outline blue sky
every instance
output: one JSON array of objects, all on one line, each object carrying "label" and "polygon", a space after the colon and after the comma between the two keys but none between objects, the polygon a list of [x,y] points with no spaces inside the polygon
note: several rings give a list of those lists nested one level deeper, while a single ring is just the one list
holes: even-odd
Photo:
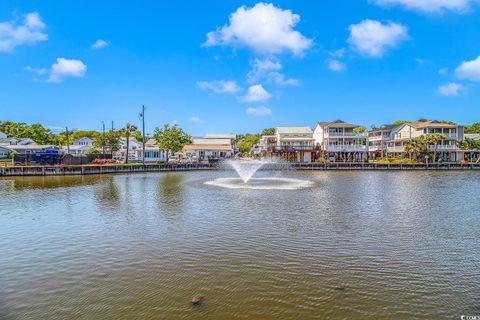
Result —
[{"label": "blue sky", "polygon": [[177,122],[191,134],[198,135],[210,132],[257,132],[266,127],[281,125],[312,125],[316,122],[340,119],[366,125],[387,123],[397,119],[431,118],[452,120],[464,124],[480,121],[480,42],[478,36],[480,24],[480,5],[474,0],[361,0],[285,1],[265,2],[224,0],[210,1],[61,1],[34,1],[2,0],[0,7],[0,120],[38,122],[48,126],[101,130],[101,121],[115,121],[116,128],[128,122],[139,124],[138,113],[142,104],[146,105],[147,131],[152,132],[155,126]]}]

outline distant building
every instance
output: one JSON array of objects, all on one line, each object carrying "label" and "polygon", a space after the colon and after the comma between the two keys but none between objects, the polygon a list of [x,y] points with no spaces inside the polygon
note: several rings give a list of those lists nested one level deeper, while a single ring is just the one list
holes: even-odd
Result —
[{"label": "distant building", "polygon": [[7,158],[11,151],[11,150],[5,147],[1,147],[0,145],[0,159],[4,159]]},{"label": "distant building", "polygon": [[7,135],[5,133],[1,132],[0,133],[0,139],[6,139],[7,137]]},{"label": "distant building", "polygon": [[82,138],[81,138],[74,140],[73,145],[82,146],[84,146],[93,147],[94,139],[90,137],[84,137]]},{"label": "distant building", "polygon": [[220,160],[232,157],[236,151],[235,143],[236,135],[232,134],[208,134],[204,137],[196,137],[192,138],[192,144],[184,146],[182,151],[184,157],[196,161],[202,161],[206,160],[213,161]]},{"label": "distant building", "polygon": [[355,130],[361,126],[355,124],[347,123],[340,120],[332,122],[319,122],[316,124],[313,136],[315,141],[315,146],[320,152],[320,156],[326,160],[342,162],[359,162],[368,161],[367,133],[360,133]]},{"label": "distant building", "polygon": [[61,149],[57,146],[53,145],[42,145],[32,144],[29,144],[25,145],[14,145],[6,146],[4,147],[10,150],[16,152],[20,155],[26,155],[33,154],[39,152],[54,151],[58,151]]},{"label": "distant building", "polygon": [[12,137],[8,138],[0,138],[0,146],[20,145],[36,145],[36,142],[29,138],[19,138]]}]

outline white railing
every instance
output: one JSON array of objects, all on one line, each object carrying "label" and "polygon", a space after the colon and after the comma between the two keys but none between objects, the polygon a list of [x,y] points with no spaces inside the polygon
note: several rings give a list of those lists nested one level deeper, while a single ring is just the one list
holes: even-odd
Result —
[{"label": "white railing", "polygon": [[381,146],[375,145],[377,146],[369,146],[368,149],[370,151],[376,151],[385,150],[387,149],[386,146]]},{"label": "white railing", "polygon": [[368,137],[368,134],[366,133],[345,132],[344,132],[326,132],[325,137],[342,137],[355,138],[364,139]]},{"label": "white railing", "polygon": [[367,146],[363,145],[326,145],[325,148],[327,152],[365,152],[368,150]]},{"label": "white railing", "polygon": [[388,136],[370,136],[368,137],[369,141],[379,141],[390,140],[390,137]]},{"label": "white railing", "polygon": [[456,151],[458,149],[456,145],[438,145],[436,146],[432,145],[428,147],[429,151],[435,151],[435,147],[436,149],[436,151]]},{"label": "white railing", "polygon": [[393,147],[387,147],[387,152],[399,153],[403,153],[404,151],[404,147],[402,146],[397,146]]}]

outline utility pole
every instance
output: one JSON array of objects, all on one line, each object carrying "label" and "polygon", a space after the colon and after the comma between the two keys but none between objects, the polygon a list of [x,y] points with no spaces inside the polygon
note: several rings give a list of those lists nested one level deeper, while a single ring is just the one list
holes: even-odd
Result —
[{"label": "utility pole", "polygon": [[70,150],[69,145],[70,147],[69,138],[69,131],[67,126],[66,129],[66,140],[67,150],[67,154],[70,154]]},{"label": "utility pole", "polygon": [[113,133],[114,129],[114,122],[112,119],[111,124],[111,130]]},{"label": "utility pole", "polygon": [[142,162],[144,166],[145,164],[145,107],[146,106],[142,105],[142,110],[140,114],[140,116],[142,119]]},{"label": "utility pole", "polygon": [[106,145],[105,136],[105,123],[106,122],[102,121],[102,128],[103,126],[102,135],[102,148],[103,158],[105,158],[105,143]]}]

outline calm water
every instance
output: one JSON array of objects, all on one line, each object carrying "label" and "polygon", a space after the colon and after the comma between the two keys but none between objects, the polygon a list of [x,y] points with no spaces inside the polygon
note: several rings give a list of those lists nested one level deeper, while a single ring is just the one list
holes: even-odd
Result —
[{"label": "calm water", "polygon": [[[223,189],[203,183],[214,178],[233,176],[232,172],[194,172],[103,176],[0,179],[0,319],[312,319],[459,319],[461,315],[480,315],[480,173],[384,172],[285,172],[283,176],[313,180],[316,186],[308,189],[289,191]],[[189,304],[192,295],[203,295],[206,301],[199,308]]]}]

